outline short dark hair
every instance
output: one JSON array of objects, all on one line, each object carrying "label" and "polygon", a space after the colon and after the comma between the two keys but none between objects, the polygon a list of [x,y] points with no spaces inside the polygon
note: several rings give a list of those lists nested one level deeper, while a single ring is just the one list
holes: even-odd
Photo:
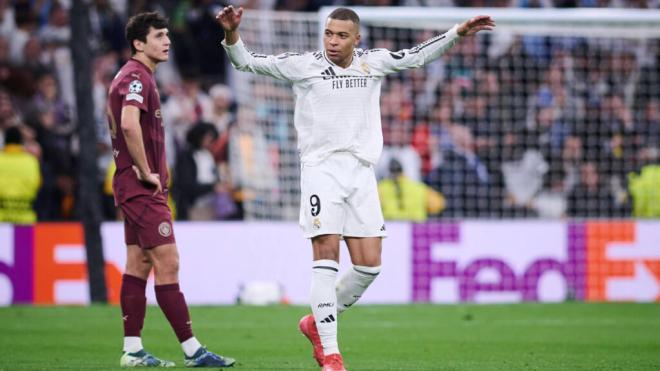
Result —
[{"label": "short dark hair", "polygon": [[168,27],[169,19],[156,12],[144,12],[132,16],[127,23],[125,30],[125,35],[133,55],[137,52],[133,44],[134,39],[145,42],[151,26],[155,29],[162,29]]},{"label": "short dark hair", "polygon": [[19,127],[17,126],[11,126],[5,130],[5,145],[10,144],[23,144],[23,136]]},{"label": "short dark hair", "polygon": [[210,134],[213,136],[214,140],[218,138],[219,133],[214,125],[206,122],[198,122],[187,132],[186,136],[186,140],[188,144],[191,149],[197,150],[201,148],[203,138],[208,134]]},{"label": "short dark hair", "polygon": [[388,169],[390,173],[391,176],[397,176],[403,173],[403,169],[402,164],[397,160],[398,159],[392,158],[389,163]]},{"label": "short dark hair", "polygon": [[328,17],[329,19],[342,20],[347,20],[352,22],[359,26],[360,22],[360,19],[356,12],[350,9],[346,8],[338,8],[332,11]]}]

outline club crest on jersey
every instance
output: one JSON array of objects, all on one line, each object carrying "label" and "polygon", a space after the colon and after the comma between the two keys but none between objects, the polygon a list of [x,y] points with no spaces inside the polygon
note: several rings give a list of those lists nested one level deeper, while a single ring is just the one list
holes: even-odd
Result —
[{"label": "club crest on jersey", "polygon": [[312,226],[314,230],[319,230],[321,227],[321,222],[319,218],[315,218],[313,221],[313,222]]},{"label": "club crest on jersey", "polygon": [[143,89],[143,88],[142,84],[140,80],[133,80],[129,85],[129,92],[132,93],[141,93]]},{"label": "club crest on jersey", "polygon": [[164,237],[168,237],[171,235],[172,231],[171,225],[167,222],[163,222],[159,224],[158,230],[159,234]]},{"label": "club crest on jersey", "polygon": [[370,74],[370,69],[368,64],[366,63],[362,63],[360,66],[360,67],[364,73],[369,74]]}]

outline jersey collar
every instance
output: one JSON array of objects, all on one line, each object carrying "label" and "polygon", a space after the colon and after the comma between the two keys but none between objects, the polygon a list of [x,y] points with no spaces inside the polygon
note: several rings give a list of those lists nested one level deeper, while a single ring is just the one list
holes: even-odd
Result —
[{"label": "jersey collar", "polygon": [[347,69],[351,67],[354,63],[356,59],[356,52],[354,49],[353,54],[351,61],[351,62],[348,67],[344,68],[344,67],[339,66],[333,62],[327,57],[325,49],[324,51],[323,49],[322,54],[327,63],[338,68],[343,69]]},{"label": "jersey collar", "polygon": [[151,75],[153,74],[153,71],[145,64],[139,60],[131,57],[130,60],[130,61],[134,62]]}]

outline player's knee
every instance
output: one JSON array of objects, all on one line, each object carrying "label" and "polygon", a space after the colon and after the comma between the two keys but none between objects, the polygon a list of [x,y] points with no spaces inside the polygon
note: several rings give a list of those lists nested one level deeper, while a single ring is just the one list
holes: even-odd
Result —
[{"label": "player's knee", "polygon": [[152,268],[151,262],[139,259],[135,260],[136,259],[129,259],[126,263],[125,273],[139,278],[146,279],[149,275]]},{"label": "player's knee", "polygon": [[178,274],[179,270],[179,260],[178,256],[166,260],[163,269],[167,272],[171,274]]},{"label": "player's knee", "polygon": [[315,259],[325,259],[338,261],[339,257],[339,241],[337,236],[331,235],[322,235],[315,237],[312,241],[313,245],[315,254]]},{"label": "player's knee", "polygon": [[338,261],[339,257],[339,252],[335,250],[331,249],[319,249],[315,255],[316,260],[331,260]]},{"label": "player's knee", "polygon": [[163,258],[158,259],[155,263],[155,267],[156,275],[163,277],[170,277],[178,275],[179,269],[179,259],[177,255],[173,256],[170,256]]},{"label": "player's knee", "polygon": [[380,255],[376,254],[363,254],[355,253],[351,255],[351,260],[354,266],[359,266],[372,268],[376,268],[380,269],[381,263],[381,259]]}]

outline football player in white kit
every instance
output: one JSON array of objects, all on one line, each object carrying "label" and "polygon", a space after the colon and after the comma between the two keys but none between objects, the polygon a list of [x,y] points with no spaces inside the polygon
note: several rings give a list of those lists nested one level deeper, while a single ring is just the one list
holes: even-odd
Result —
[{"label": "football player in white kit", "polygon": [[[238,28],[244,9],[227,6],[216,17],[226,34],[222,44],[233,66],[238,70],[265,75],[291,82],[296,99],[294,119],[301,159],[301,198],[300,223],[306,238],[311,238],[313,249],[311,304],[312,314],[302,318],[298,326],[314,347],[314,357],[324,371],[345,370],[337,341],[337,315],[353,305],[378,275],[381,268],[381,240],[386,234],[377,188],[374,166],[380,156],[383,144],[379,102],[382,79],[388,74],[422,66],[438,58],[463,36],[471,36],[482,30],[491,30],[495,25],[490,16],[477,16],[412,48],[393,52],[385,49],[357,50],[360,39],[358,15],[350,9],[338,8],[328,16],[323,37],[324,50],[304,53],[285,53],[277,56],[256,54],[248,51],[239,36]],[[353,266],[336,284],[341,237],[346,242]]]}]

